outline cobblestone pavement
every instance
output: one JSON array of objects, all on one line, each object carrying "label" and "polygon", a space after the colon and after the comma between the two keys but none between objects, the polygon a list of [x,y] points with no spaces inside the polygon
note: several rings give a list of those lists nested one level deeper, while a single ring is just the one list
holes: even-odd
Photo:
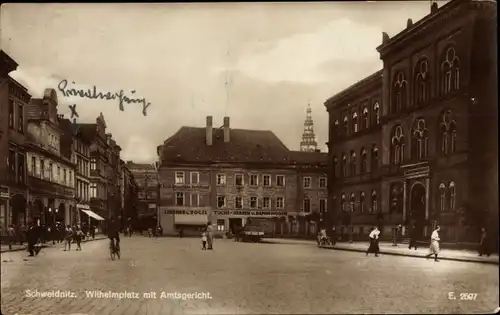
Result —
[{"label": "cobblestone pavement", "polygon": [[[435,262],[431,260],[389,255],[376,257],[354,252],[325,250],[309,244],[262,244],[238,243],[231,240],[215,240],[214,251],[202,251],[197,238],[157,238],[134,237],[122,239],[122,259],[111,261],[108,252],[108,242],[104,240],[83,244],[83,252],[65,252],[57,248],[51,248],[41,252],[39,256],[27,259],[24,252],[1,253],[1,258],[10,262],[3,262],[1,268],[1,314],[93,314],[100,315],[185,314],[354,313],[490,313],[498,307],[498,266],[450,261]],[[126,291],[139,293],[139,299],[86,298],[85,290],[94,290],[120,292]],[[186,293],[195,292],[209,292],[211,299],[188,300],[161,298],[161,291]],[[73,298],[37,297],[26,297],[26,290],[48,291],[52,290],[71,291],[77,295]],[[477,293],[476,300],[460,300],[460,293]],[[142,293],[157,292],[156,299],[146,299]],[[449,292],[454,292],[455,300],[449,300]]]}]

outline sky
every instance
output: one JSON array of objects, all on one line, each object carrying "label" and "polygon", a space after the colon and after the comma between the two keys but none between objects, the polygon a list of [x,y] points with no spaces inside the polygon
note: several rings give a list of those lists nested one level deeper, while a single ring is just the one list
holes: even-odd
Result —
[{"label": "sky", "polygon": [[[317,140],[320,149],[326,153],[328,118],[324,103],[328,98],[383,67],[376,49],[382,43],[382,31],[392,37],[404,29],[409,17],[415,22],[430,13],[430,1],[396,1],[390,2],[252,3],[158,4],[3,4],[0,13],[0,47],[19,64],[18,69],[9,74],[28,89],[32,97],[42,97],[45,89],[52,88],[58,92],[59,113],[70,117],[70,104],[77,104],[78,122],[92,123],[102,111],[108,131],[122,148],[121,159],[144,163],[156,160],[156,147],[183,126],[205,127],[206,116],[213,116],[215,127],[222,126],[224,116],[229,116],[231,128],[271,130],[292,150],[299,150],[307,106],[311,106]],[[64,94],[57,87],[62,80],[68,80],[67,88],[84,89],[95,88],[100,92],[124,93],[129,98],[146,99],[150,104],[144,117],[141,103],[124,104],[124,110],[120,112],[118,100],[88,99]]]}]

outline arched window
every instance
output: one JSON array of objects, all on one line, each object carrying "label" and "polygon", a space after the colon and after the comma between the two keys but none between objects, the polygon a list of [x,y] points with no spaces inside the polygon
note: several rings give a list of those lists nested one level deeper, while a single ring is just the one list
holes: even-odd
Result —
[{"label": "arched window", "polygon": [[375,145],[372,147],[371,156],[371,170],[372,172],[377,170],[378,168],[379,161],[378,156],[378,150],[376,146]]},{"label": "arched window", "polygon": [[412,130],[412,159],[417,160],[422,160],[426,158],[428,153],[428,130],[426,127],[426,121],[422,118],[417,118],[414,123]]},{"label": "arched window", "polygon": [[457,55],[454,47],[449,47],[444,53],[441,59],[440,82],[440,95],[446,95],[455,90],[458,90],[460,85],[460,61]]},{"label": "arched window", "polygon": [[405,79],[404,73],[401,71],[396,74],[394,81],[392,94],[391,113],[397,113],[406,108],[407,94],[407,82]]},{"label": "arched window", "polygon": [[440,199],[439,197],[440,203],[440,204],[439,208],[441,212],[445,212],[447,210],[445,209],[446,203],[446,187],[442,182],[439,186],[439,193]]},{"label": "arched window", "polygon": [[343,211],[347,210],[345,209],[345,205],[346,197],[344,193],[342,193],[341,196],[340,207],[342,211]]},{"label": "arched window", "polygon": [[358,117],[357,112],[354,112],[352,116],[352,125],[353,133],[359,132],[358,131]]},{"label": "arched window", "polygon": [[423,58],[416,64],[415,69],[414,94],[414,101],[417,106],[429,100],[430,96],[430,80],[429,75],[430,77],[428,62],[427,58]]},{"label": "arched window", "polygon": [[338,160],[336,156],[334,156],[333,158],[332,171],[332,175],[334,179],[336,176],[337,170]]},{"label": "arched window", "polygon": [[350,175],[353,176],[356,174],[356,153],[353,151],[351,151],[350,162]]},{"label": "arched window", "polygon": [[456,122],[452,118],[452,114],[451,110],[445,110],[441,115],[440,120],[440,124],[439,128],[440,132],[440,150],[442,155],[447,155],[455,152],[456,148]]},{"label": "arched window", "polygon": [[367,172],[367,153],[364,147],[363,149],[362,147],[361,151],[360,156],[361,154],[361,163],[360,167],[361,167],[360,173],[364,174],[365,173]]},{"label": "arched window", "polygon": [[353,193],[351,193],[350,198],[350,211],[353,212],[354,212],[355,208],[355,194]]},{"label": "arched window", "polygon": [[344,154],[343,153],[342,160],[342,175],[343,177],[347,177],[347,156]]},{"label": "arched window", "polygon": [[377,213],[378,209],[378,202],[377,195],[375,190],[372,191],[371,200],[371,212],[373,213]]},{"label": "arched window", "polygon": [[333,136],[334,138],[338,138],[339,134],[339,121],[337,120],[335,120],[333,130]]},{"label": "arched window", "polygon": [[448,191],[449,189],[449,210],[451,211],[455,211],[455,185],[454,181],[451,181],[449,184]]},{"label": "arched window", "polygon": [[404,136],[402,127],[398,124],[393,130],[391,138],[391,159],[393,163],[393,164],[397,165],[403,162],[404,160]]},{"label": "arched window", "polygon": [[363,110],[362,115],[362,128],[364,129],[368,129],[369,127],[369,117],[368,108],[365,107]]},{"label": "arched window", "polygon": [[360,209],[361,213],[364,213],[366,209],[365,193],[363,192],[361,192],[360,195]]},{"label": "arched window", "polygon": [[373,110],[375,122],[377,125],[380,124],[380,107],[377,101],[373,106]]},{"label": "arched window", "polygon": [[348,127],[348,120],[347,116],[344,116],[343,122],[344,124],[344,136],[346,136],[349,134],[348,130],[349,132]]}]

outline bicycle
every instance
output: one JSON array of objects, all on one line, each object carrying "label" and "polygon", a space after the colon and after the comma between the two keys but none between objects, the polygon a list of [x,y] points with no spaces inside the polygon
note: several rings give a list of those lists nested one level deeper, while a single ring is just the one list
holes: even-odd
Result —
[{"label": "bicycle", "polygon": [[115,257],[119,257],[117,258],[120,259],[120,250],[119,246],[115,245],[115,240],[113,239],[111,239],[110,246],[110,254],[111,260],[115,260]]}]

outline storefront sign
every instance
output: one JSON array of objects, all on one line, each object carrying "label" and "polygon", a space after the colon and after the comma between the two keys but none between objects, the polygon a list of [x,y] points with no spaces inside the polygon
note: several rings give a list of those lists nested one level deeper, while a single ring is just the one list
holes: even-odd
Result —
[{"label": "storefront sign", "polygon": [[162,185],[163,188],[183,188],[200,189],[209,189],[209,185],[193,184],[171,184],[167,185]]},{"label": "storefront sign", "polygon": [[222,210],[215,210],[214,209],[213,214],[217,216],[267,216],[271,217],[278,216],[286,216],[287,214],[286,212],[280,211],[238,211],[226,210],[228,211]]},{"label": "storefront sign", "polygon": [[209,211],[205,210],[164,210],[164,214],[168,214],[183,215],[207,215]]}]

